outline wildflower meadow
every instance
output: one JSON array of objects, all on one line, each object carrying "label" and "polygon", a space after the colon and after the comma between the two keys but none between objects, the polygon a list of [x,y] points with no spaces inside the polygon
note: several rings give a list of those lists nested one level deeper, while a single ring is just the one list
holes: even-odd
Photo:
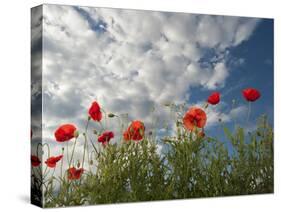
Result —
[{"label": "wildflower meadow", "polygon": [[[31,154],[32,178],[32,201],[39,204],[43,200],[44,207],[61,207],[79,205],[101,204],[190,198],[211,197],[272,193],[274,188],[273,149],[273,128],[268,122],[266,114],[259,117],[251,117],[251,111],[262,96],[259,90],[252,88],[245,88],[237,98],[241,98],[248,108],[245,124],[250,120],[255,122],[255,129],[249,131],[242,125],[234,125],[229,129],[221,119],[219,131],[225,139],[221,140],[213,136],[209,136],[205,129],[208,124],[208,116],[206,112],[209,107],[216,107],[220,104],[221,96],[219,92],[213,92],[204,101],[203,105],[186,107],[186,104],[175,104],[171,102],[162,105],[170,110],[173,115],[173,133],[161,137],[156,129],[147,127],[145,122],[139,119],[131,120],[127,123],[123,123],[119,115],[102,107],[102,102],[93,101],[85,115],[85,127],[79,130],[74,123],[58,123],[57,128],[53,133],[53,142],[61,146],[61,154],[55,156],[48,144],[38,144],[37,149],[43,148],[48,157],[44,162],[39,154]],[[77,152],[77,143],[83,144],[83,151],[80,158],[74,157]],[[117,121],[121,129],[108,128],[107,123]],[[92,128],[90,122],[95,122],[99,124],[100,128]],[[162,152],[157,151],[160,143],[163,147]],[[62,145],[67,143],[67,149]],[[31,141],[33,135],[31,130]],[[226,145],[227,140],[230,145]]]}]

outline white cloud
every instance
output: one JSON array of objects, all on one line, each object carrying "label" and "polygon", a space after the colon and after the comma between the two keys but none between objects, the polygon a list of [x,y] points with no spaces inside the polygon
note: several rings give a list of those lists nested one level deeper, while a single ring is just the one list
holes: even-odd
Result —
[{"label": "white cloud", "polygon": [[215,65],[212,73],[208,81],[207,82],[206,87],[209,89],[216,89],[218,87],[223,87],[224,85],[224,83],[229,74],[229,72],[224,62],[220,62]]},{"label": "white cloud", "polygon": [[233,108],[230,112],[230,117],[235,118],[235,119],[240,118],[245,119],[246,115],[247,115],[248,109],[246,106],[239,106],[235,108]]},{"label": "white cloud", "polygon": [[[116,114],[129,113],[129,119],[142,119],[147,126],[152,126],[154,119],[151,113],[151,109],[154,105],[158,108],[157,115],[161,120],[168,119],[169,114],[165,109],[161,109],[160,104],[164,101],[170,101],[178,103],[189,101],[190,89],[194,87],[201,87],[211,90],[223,87],[229,75],[229,69],[226,64],[230,53],[227,49],[238,45],[250,37],[258,21],[258,19],[220,16],[196,15],[128,10],[93,8],[76,8],[68,6],[44,5],[43,32],[44,43],[43,58],[43,86],[44,112],[43,116],[45,141],[53,142],[53,132],[60,123],[75,123],[80,129],[84,128],[88,108],[93,100],[97,100],[105,110]],[[210,126],[216,124],[218,116],[229,122],[230,116],[218,111],[212,111],[209,118]],[[201,61],[208,50],[214,50],[213,60]],[[116,129],[118,125],[116,120],[108,123],[108,129]],[[98,127],[93,122],[90,127]]]}]

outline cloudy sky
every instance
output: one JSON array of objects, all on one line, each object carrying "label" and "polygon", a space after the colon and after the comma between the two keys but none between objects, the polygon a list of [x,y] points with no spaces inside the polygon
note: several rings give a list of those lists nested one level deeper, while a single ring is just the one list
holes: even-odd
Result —
[{"label": "cloudy sky", "polygon": [[[254,103],[251,116],[251,124],[261,114],[266,113],[273,123],[273,21],[269,19],[174,13],[67,6],[43,5],[43,60],[42,64],[43,94],[43,139],[58,148],[53,136],[54,130],[62,123],[73,123],[83,131],[87,117],[87,111],[93,100],[97,100],[105,111],[117,114],[129,114],[129,121],[136,119],[142,120],[149,130],[156,119],[160,119],[157,129],[161,130],[166,122],[171,127],[169,110],[162,105],[166,102],[185,103],[187,108],[192,105],[203,105],[210,93],[217,90],[223,95],[220,105],[207,108],[208,117],[206,132],[216,136],[219,132],[219,126],[218,119],[221,118],[229,127],[233,126],[233,119],[243,124],[247,111],[247,104],[241,96],[241,89],[248,87],[254,87],[260,90],[263,98]],[[115,119],[107,123],[107,127],[118,135],[118,123]],[[91,121],[90,129],[100,127]],[[232,99],[236,99],[236,104],[232,105]]]}]

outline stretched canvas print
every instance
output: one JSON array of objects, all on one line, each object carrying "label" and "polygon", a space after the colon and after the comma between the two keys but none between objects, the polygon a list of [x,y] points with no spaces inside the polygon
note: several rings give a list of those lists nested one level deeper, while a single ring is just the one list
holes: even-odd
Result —
[{"label": "stretched canvas print", "polygon": [[31,79],[31,202],[41,207],[55,207],[194,198],[273,193],[274,184],[273,147],[273,63],[273,19],[149,11],[55,5],[47,5],[31,8],[31,52],[32,56]]}]

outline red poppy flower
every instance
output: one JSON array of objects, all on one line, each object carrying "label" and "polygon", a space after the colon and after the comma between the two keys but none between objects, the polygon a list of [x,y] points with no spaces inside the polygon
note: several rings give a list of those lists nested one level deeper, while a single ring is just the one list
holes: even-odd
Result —
[{"label": "red poppy flower", "polygon": [[109,143],[110,139],[112,139],[114,137],[114,133],[111,131],[106,131],[102,133],[103,134],[98,137],[98,142],[101,142],[103,146],[104,146]]},{"label": "red poppy flower", "polygon": [[261,94],[260,93],[257,89],[252,88],[249,88],[245,89],[242,91],[244,98],[248,101],[254,102],[255,101],[260,98]]},{"label": "red poppy flower", "polygon": [[220,93],[218,92],[214,92],[208,97],[207,102],[213,105],[215,105],[219,103],[220,101]]},{"label": "red poppy flower", "polygon": [[123,137],[125,141],[131,140],[138,141],[143,139],[145,130],[145,126],[144,125],[141,121],[136,120],[132,122],[128,128],[123,134]]},{"label": "red poppy flower", "polygon": [[99,105],[96,101],[94,101],[89,109],[88,114],[89,112],[89,116],[95,121],[99,121],[97,122],[101,121],[102,117],[102,114],[101,109]]},{"label": "red poppy flower", "polygon": [[68,141],[73,138],[77,136],[78,136],[77,133],[79,131],[77,131],[75,126],[71,124],[63,124],[65,125],[61,125],[55,132],[55,135],[56,141],[61,142]]},{"label": "red poppy flower", "polygon": [[40,165],[41,163],[40,159],[36,156],[35,155],[31,155],[31,163],[33,167],[36,167]]},{"label": "red poppy flower", "polygon": [[183,124],[185,127],[187,129],[191,131],[194,130],[194,127],[202,128],[205,126],[207,119],[206,113],[200,108],[196,107],[191,107],[186,113],[183,118]]},{"label": "red poppy flower", "polygon": [[77,169],[74,167],[70,168],[68,170],[68,179],[71,180],[75,180],[80,179],[81,175],[83,174],[84,170],[83,168]]},{"label": "red poppy flower", "polygon": [[45,163],[46,163],[48,167],[52,168],[56,167],[56,163],[62,159],[63,155],[60,155],[56,157],[51,157],[46,160]]}]

